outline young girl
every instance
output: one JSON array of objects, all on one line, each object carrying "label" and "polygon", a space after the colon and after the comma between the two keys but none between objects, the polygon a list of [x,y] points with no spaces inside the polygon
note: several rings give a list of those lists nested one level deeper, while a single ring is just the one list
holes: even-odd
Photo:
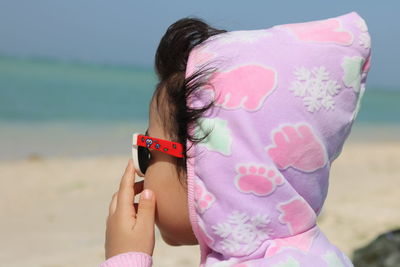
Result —
[{"label": "young girl", "polygon": [[[327,239],[316,223],[327,195],[329,172],[332,163],[339,155],[359,109],[365,86],[371,58],[370,37],[365,21],[355,11],[337,17],[310,22],[280,25],[267,29],[229,32],[215,29],[196,19],[182,19],[171,25],[163,37],[157,50],[155,64],[160,81],[151,102],[149,127],[145,135],[134,135],[133,154],[134,163],[130,161],[121,182],[120,189],[113,197],[107,222],[106,245],[106,261],[100,266],[151,266],[154,246],[154,220],[165,242],[174,246],[199,244],[201,251],[201,266],[353,266],[349,258]],[[145,189],[141,195],[139,206],[132,207],[133,196],[145,187],[154,193],[146,199]],[[145,177],[144,184],[134,182],[134,171]]]}]

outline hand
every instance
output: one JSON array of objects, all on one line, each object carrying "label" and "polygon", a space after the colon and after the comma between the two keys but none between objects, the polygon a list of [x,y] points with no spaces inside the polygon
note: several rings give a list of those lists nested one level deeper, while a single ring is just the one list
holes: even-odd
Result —
[{"label": "hand", "polygon": [[[121,253],[130,252],[143,252],[152,256],[155,242],[154,227],[155,206],[156,204],[154,193],[148,189],[143,191],[143,181],[135,183],[135,172],[132,161],[130,158],[124,174],[121,180],[119,190],[113,196],[109,208],[109,215],[107,219],[106,237],[105,244],[105,253],[106,259]],[[133,203],[135,194],[141,193],[139,204]],[[144,199],[144,195],[147,190],[152,193],[151,199]]]}]

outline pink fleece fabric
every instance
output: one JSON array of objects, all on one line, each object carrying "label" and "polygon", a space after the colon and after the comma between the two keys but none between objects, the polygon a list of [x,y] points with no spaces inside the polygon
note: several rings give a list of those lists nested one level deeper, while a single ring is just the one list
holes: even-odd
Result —
[{"label": "pink fleece fabric", "polygon": [[122,253],[114,256],[108,259],[99,266],[101,267],[148,267],[152,266],[152,257],[146,253],[140,252],[125,252],[127,253]]},{"label": "pink fleece fabric", "polygon": [[355,11],[335,17],[316,21],[272,26],[267,29],[228,32],[211,37],[191,51],[187,64],[186,77],[205,67],[214,67],[216,71],[206,77],[210,85],[201,87],[198,95],[187,101],[191,107],[201,107],[213,100],[215,105],[197,121],[192,133],[199,137],[211,132],[205,140],[192,146],[191,141],[187,142],[189,157],[187,167],[189,192],[188,196],[191,224],[201,248],[201,266],[234,266],[238,267],[275,266],[353,266],[349,258],[325,236],[316,223],[327,195],[331,163],[338,157],[358,112],[364,91],[371,58],[371,40],[365,20]]}]

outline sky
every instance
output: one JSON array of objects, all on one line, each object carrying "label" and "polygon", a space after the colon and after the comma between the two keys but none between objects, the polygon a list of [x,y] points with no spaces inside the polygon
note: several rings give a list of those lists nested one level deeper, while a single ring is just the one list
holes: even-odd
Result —
[{"label": "sky", "polygon": [[159,0],[146,1],[124,0],[0,0],[0,54],[21,57],[39,57],[117,65],[132,65],[152,68],[156,49],[161,38],[170,24],[181,18],[191,16],[203,19],[212,26],[230,31],[241,30],[266,29],[275,25],[324,19],[355,11],[366,20],[372,40],[372,64],[368,79],[369,86],[400,90],[398,67],[400,58],[400,24],[399,20],[400,0],[377,1],[373,0],[346,0],[324,1],[318,0],[290,1],[286,0],[276,1],[258,0],[260,1],[204,0],[200,1],[178,0],[163,1]]}]

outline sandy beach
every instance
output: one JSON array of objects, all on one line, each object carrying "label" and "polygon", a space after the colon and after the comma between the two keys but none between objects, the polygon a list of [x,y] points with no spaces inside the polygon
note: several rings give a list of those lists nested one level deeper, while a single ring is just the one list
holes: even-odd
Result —
[{"label": "sandy beach", "polygon": [[[98,266],[104,259],[104,243],[105,223],[112,194],[117,190],[128,156],[102,156],[65,158],[61,157],[45,158],[34,156],[21,160],[0,160],[0,207],[1,211],[0,230],[0,261],[2,266],[14,267],[21,266],[60,267],[69,266]],[[400,227],[399,195],[400,181],[400,141],[391,140],[384,142],[368,141],[350,142],[345,145],[340,157],[332,164],[329,193],[318,223],[330,240],[350,256],[353,250],[369,242],[381,232]],[[181,266],[198,266],[199,258],[199,246],[171,247],[163,243],[157,231],[155,249],[153,257],[154,267]]]}]

